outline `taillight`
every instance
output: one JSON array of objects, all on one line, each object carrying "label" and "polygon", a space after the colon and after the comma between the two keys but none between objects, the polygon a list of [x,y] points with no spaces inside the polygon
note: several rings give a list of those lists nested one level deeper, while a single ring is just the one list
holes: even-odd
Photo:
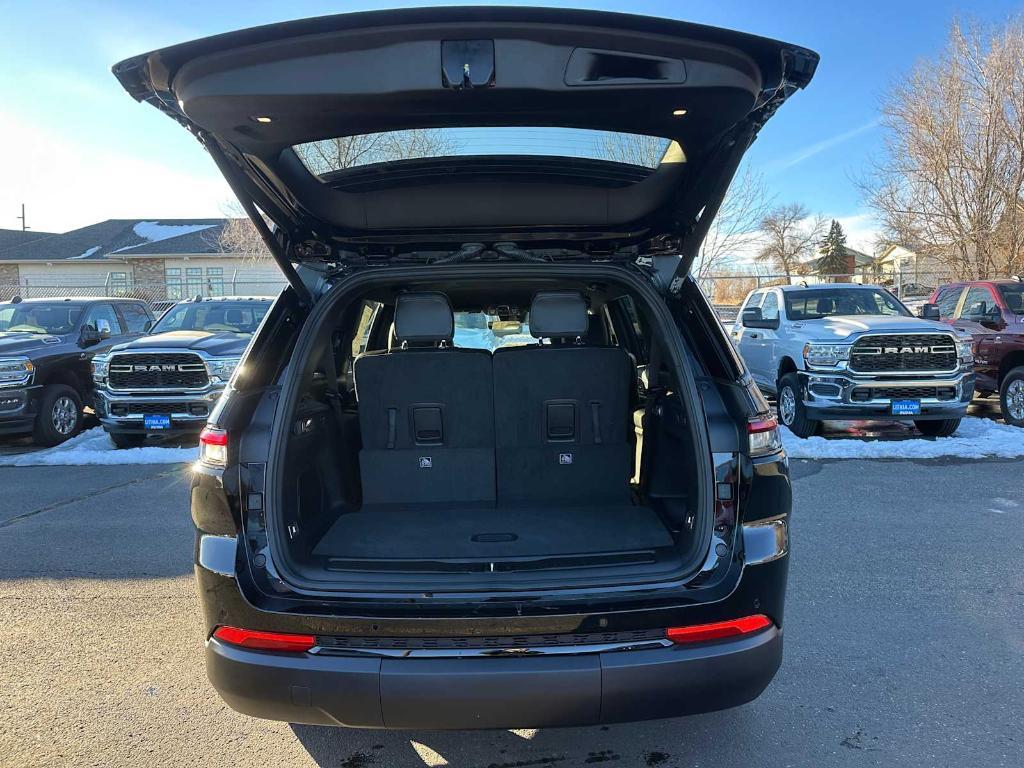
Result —
[{"label": "taillight", "polygon": [[270,632],[244,629],[228,626],[220,626],[213,632],[213,637],[223,642],[240,647],[256,650],[276,651],[302,653],[309,651],[317,644],[314,635]]},{"label": "taillight", "polygon": [[677,644],[695,643],[753,634],[761,631],[771,626],[773,622],[766,616],[760,614],[737,619],[705,624],[670,628],[666,630],[666,638]]},{"label": "taillight", "polygon": [[228,435],[226,431],[206,426],[202,431],[199,438],[200,452],[200,461],[204,464],[214,467],[226,467]]},{"label": "taillight", "polygon": [[777,420],[773,417],[748,421],[749,452],[751,457],[758,457],[772,454],[782,450],[782,441],[779,433]]}]

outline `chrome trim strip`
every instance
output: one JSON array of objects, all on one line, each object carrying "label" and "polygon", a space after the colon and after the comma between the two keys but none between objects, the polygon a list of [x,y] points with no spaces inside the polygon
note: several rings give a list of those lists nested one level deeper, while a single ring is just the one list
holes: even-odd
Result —
[{"label": "chrome trim strip", "polygon": [[200,536],[197,563],[200,567],[217,574],[230,577],[235,577],[235,563],[237,547],[237,537],[204,534]]},{"label": "chrome trim strip", "polygon": [[512,647],[505,649],[486,648],[438,649],[339,648],[324,646],[316,646],[310,653],[327,656],[348,655],[390,658],[466,658],[582,655],[587,654],[672,647],[673,643],[667,639],[657,639],[631,642],[583,645],[571,646],[549,646],[521,648]]},{"label": "chrome trim strip", "polygon": [[744,560],[746,565],[758,565],[774,561],[789,554],[788,513],[747,524],[743,524],[742,529],[744,549]]}]

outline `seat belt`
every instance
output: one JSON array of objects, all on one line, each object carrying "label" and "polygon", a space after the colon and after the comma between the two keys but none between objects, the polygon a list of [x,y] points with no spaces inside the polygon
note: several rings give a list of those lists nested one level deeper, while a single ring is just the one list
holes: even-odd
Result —
[{"label": "seat belt", "polygon": [[325,373],[327,391],[326,396],[334,416],[337,428],[341,430],[343,426],[342,396],[338,384],[337,363],[334,346],[334,333],[328,341],[328,346],[325,357],[325,362],[327,369]]},{"label": "seat belt", "polygon": [[647,376],[647,383],[642,424],[642,443],[640,447],[639,473],[638,474],[640,492],[645,492],[649,484],[649,477],[650,451],[653,435],[651,428],[653,419],[653,413],[661,398],[662,389],[660,385],[661,363],[661,354],[660,345],[656,339],[652,337],[646,370]]}]

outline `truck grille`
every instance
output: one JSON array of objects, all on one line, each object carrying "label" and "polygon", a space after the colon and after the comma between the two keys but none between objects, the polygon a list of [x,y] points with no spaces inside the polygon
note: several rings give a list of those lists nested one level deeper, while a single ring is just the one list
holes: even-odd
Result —
[{"label": "truck grille", "polygon": [[856,387],[851,396],[851,400],[855,402],[864,402],[875,399],[922,399],[935,398],[941,400],[952,400],[956,398],[956,387],[950,386],[941,387],[927,386],[920,386],[916,387]]},{"label": "truck grille", "polygon": [[851,354],[849,370],[860,373],[941,371],[950,372],[957,370],[958,360],[954,339],[948,334],[895,334],[864,336],[854,344]]},{"label": "truck grille", "polygon": [[174,388],[189,389],[205,387],[208,383],[208,375],[204,364],[199,356],[191,353],[150,353],[146,354],[121,354],[113,356],[110,361],[108,376],[111,389],[163,389]]}]

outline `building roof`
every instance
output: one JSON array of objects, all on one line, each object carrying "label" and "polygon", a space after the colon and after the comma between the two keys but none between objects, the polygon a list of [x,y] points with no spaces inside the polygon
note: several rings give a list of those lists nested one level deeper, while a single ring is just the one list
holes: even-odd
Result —
[{"label": "building roof", "polygon": [[0,252],[13,247],[19,246],[38,239],[52,235],[53,233],[30,230],[24,230],[0,229]]},{"label": "building roof", "polygon": [[223,219],[111,219],[61,234],[35,233],[40,237],[4,248],[0,244],[0,262],[38,261],[43,262],[70,261],[98,261],[162,255],[195,254],[215,256],[219,254],[218,237],[227,220]]}]

